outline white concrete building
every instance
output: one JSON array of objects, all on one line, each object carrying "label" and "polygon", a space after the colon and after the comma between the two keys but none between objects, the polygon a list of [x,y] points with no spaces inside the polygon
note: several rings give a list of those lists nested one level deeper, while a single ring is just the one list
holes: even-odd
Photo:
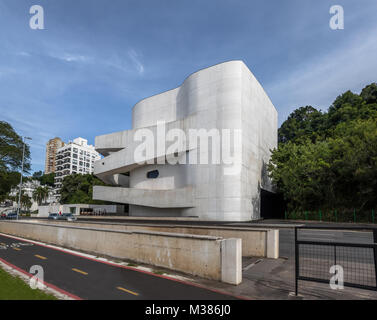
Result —
[{"label": "white concrete building", "polygon": [[[22,183],[21,190],[22,188],[23,194],[27,195],[30,199],[32,204],[30,208],[30,211],[34,211],[38,209],[38,204],[33,198],[33,194],[35,190],[39,187],[47,187],[49,191],[46,199],[44,199],[44,203],[48,203],[49,204],[54,202],[55,200],[53,189],[52,187],[44,185],[41,185],[40,181],[36,180],[29,180],[27,181]],[[15,197],[17,201],[13,201],[13,207],[16,208],[18,207],[18,201],[19,185],[12,188],[9,194],[10,196]]]},{"label": "white concrete building", "polygon": [[100,155],[95,149],[93,145],[89,145],[87,140],[79,137],[70,142],[57,150],[56,161],[55,186],[57,189],[57,194],[61,187],[63,179],[66,176],[74,173],[83,174],[89,174],[93,173],[94,167],[94,161],[100,159]]},{"label": "white concrete building", "polygon": [[[273,191],[265,169],[270,157],[270,150],[277,147],[277,112],[264,90],[245,64],[241,61],[231,61],[206,68],[188,76],[180,87],[151,97],[138,102],[133,109],[133,122],[132,129],[96,137],[95,147],[105,158],[95,162],[94,174],[114,187],[94,186],[93,199],[129,204],[129,215],[134,216],[160,216],[183,217],[195,216],[207,220],[232,221],[246,221],[260,218],[260,197],[261,189]],[[141,163],[135,156],[141,145],[140,137],[144,129],[152,133],[153,137],[159,136],[159,121],[166,122],[166,132],[184,132],[188,138],[194,130],[204,130],[211,138],[209,148],[203,147],[202,142],[180,141],[166,139],[165,146],[161,147],[162,141],[157,138],[152,142],[153,155],[145,152],[148,163]],[[239,163],[214,162],[216,147],[216,132],[224,132],[224,129],[232,132],[234,138],[239,132],[239,140],[229,139],[234,155],[239,157]],[[192,157],[212,157],[212,161],[206,164],[199,160],[197,165],[190,161]],[[179,160],[181,164],[172,164],[165,161],[172,157]],[[180,146],[173,149],[173,143]],[[240,142],[238,150],[236,141]]]}]

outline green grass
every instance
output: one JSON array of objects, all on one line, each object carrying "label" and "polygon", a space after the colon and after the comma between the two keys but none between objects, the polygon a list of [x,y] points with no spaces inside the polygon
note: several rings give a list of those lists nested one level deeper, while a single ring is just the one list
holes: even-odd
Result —
[{"label": "green grass", "polygon": [[0,268],[0,300],[56,300],[56,298],[52,295],[47,294],[42,291],[38,289],[33,289],[19,277],[13,276],[8,273],[4,270]]}]

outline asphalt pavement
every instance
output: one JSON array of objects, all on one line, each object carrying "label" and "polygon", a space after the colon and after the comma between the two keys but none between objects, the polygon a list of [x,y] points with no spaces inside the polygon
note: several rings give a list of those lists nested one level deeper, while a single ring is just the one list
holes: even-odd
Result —
[{"label": "asphalt pavement", "polygon": [[78,255],[61,250],[7,236],[0,235],[0,258],[3,262],[16,267],[27,273],[33,265],[39,265],[43,267],[44,275],[44,281],[64,291],[77,299],[108,299],[117,300],[121,299],[130,300],[140,299],[147,300],[151,299],[156,300],[232,300],[238,298],[229,294],[205,288],[193,283],[181,281],[176,279],[143,271],[130,267],[121,266]]}]

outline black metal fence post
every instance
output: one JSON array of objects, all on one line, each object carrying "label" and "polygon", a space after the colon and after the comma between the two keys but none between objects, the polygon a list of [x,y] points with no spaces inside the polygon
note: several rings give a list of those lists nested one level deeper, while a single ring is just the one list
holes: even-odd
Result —
[{"label": "black metal fence post", "polygon": [[298,293],[298,285],[299,267],[299,246],[297,240],[297,228],[296,226],[294,231],[295,243],[295,294],[297,297]]}]

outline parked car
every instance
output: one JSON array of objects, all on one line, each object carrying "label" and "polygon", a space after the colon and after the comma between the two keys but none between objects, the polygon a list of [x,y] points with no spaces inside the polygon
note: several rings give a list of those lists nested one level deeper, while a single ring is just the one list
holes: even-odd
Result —
[{"label": "parked car", "polygon": [[17,212],[7,212],[6,215],[6,219],[16,219],[18,215]]},{"label": "parked car", "polygon": [[60,215],[58,219],[70,221],[76,221],[77,219],[73,214],[69,213],[65,213],[65,214]]},{"label": "parked car", "polygon": [[58,213],[50,213],[48,217],[48,219],[50,219],[57,220],[59,216]]},{"label": "parked car", "polygon": [[65,217],[67,221],[76,221],[77,219],[77,217],[70,213],[69,214],[65,214]]}]

